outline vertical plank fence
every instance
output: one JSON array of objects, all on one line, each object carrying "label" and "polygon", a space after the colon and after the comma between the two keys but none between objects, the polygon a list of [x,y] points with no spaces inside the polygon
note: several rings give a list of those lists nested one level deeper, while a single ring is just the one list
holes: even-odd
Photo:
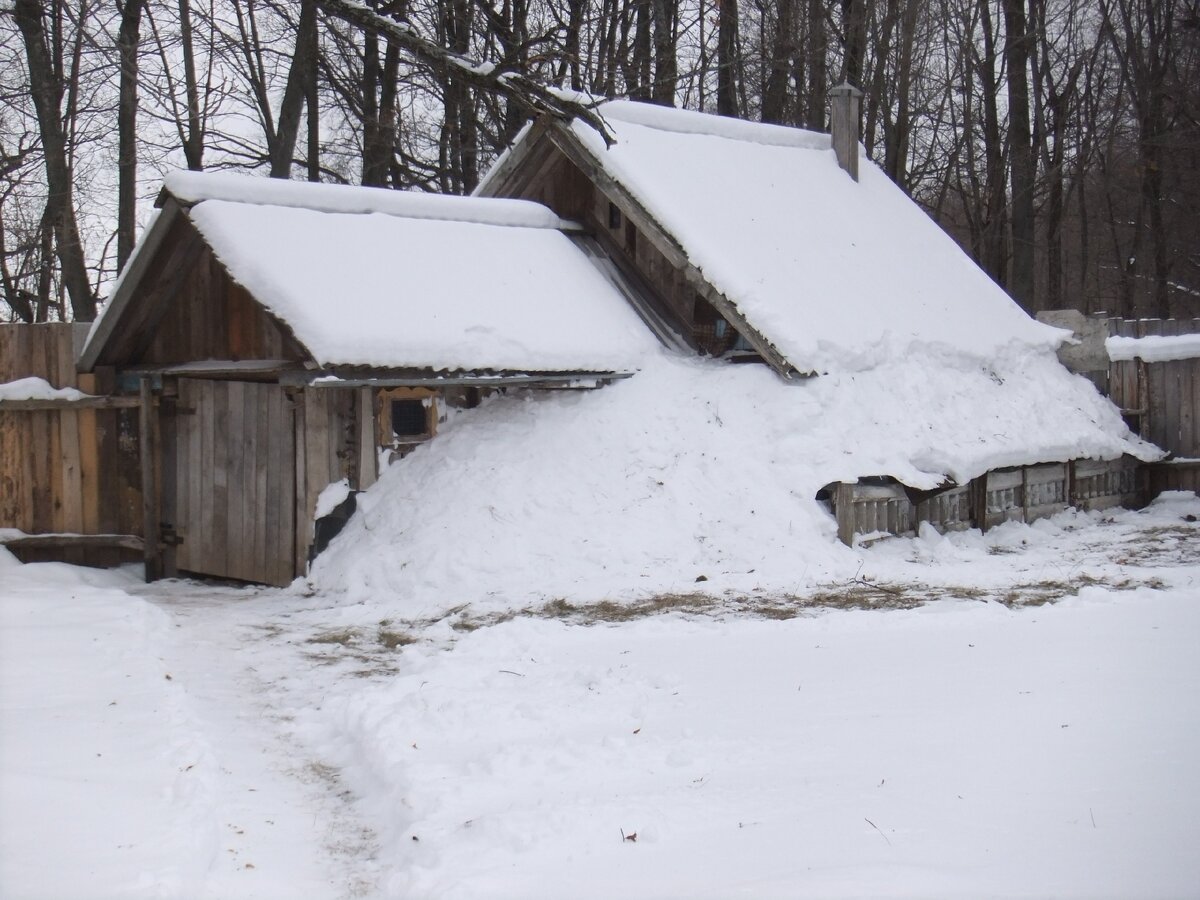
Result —
[{"label": "vertical plank fence", "polygon": [[[15,529],[27,534],[138,535],[142,534],[140,484],[137,455],[137,409],[69,409],[0,409],[0,529]],[[32,376],[43,378],[55,388],[76,388],[88,394],[98,393],[95,376],[76,374],[75,356],[89,326],[66,323],[0,325],[0,384]],[[111,561],[131,555],[100,551],[94,546],[75,554],[48,554],[55,557],[85,562],[100,555]],[[46,555],[33,552],[27,558],[42,558]]]},{"label": "vertical plank fence", "polygon": [[[1112,361],[1109,371],[1109,396],[1123,411],[1130,426],[1142,436],[1172,454],[1175,459],[1149,466],[1149,493],[1153,496],[1164,490],[1200,490],[1200,357],[1158,362],[1146,362],[1140,359]],[[1135,338],[1200,334],[1200,319],[1159,320],[1155,319],[1132,320],[1108,318],[1109,335]]]}]

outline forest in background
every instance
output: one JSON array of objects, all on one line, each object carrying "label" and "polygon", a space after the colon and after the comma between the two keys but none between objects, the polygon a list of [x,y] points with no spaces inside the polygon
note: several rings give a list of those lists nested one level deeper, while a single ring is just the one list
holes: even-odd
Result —
[{"label": "forest in background", "polygon": [[868,154],[1029,311],[1067,307],[1132,317],[1200,317],[1200,0],[293,0],[0,0],[0,321],[90,320],[130,250],[164,172],[172,168],[251,171],[278,177],[466,194],[532,115],[591,115],[582,97],[552,88],[654,102],[752,120],[827,130],[829,89],[847,80],[863,90],[862,135]]}]

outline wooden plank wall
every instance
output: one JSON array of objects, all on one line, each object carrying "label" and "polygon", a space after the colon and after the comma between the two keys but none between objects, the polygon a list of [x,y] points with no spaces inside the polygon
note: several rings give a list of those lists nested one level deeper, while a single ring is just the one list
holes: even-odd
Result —
[{"label": "wooden plank wall", "polygon": [[295,567],[296,575],[305,574],[309,547],[313,539],[314,515],[319,494],[331,483],[348,477],[352,486],[356,486],[355,464],[360,455],[357,451],[358,432],[356,414],[357,395],[355,389],[311,388],[296,395],[297,469],[296,473],[297,491]]},{"label": "wooden plank wall", "polygon": [[179,379],[175,416],[174,497],[166,500],[176,535],[183,541],[176,550],[176,564],[181,571],[277,585],[288,585],[296,574],[296,436],[294,404],[284,388],[276,384]]},{"label": "wooden plank wall", "polygon": [[[1127,421],[1141,435],[1180,459],[1200,459],[1200,358],[1193,359],[1147,363],[1139,360],[1112,362],[1109,371],[1109,396],[1126,414]],[[1164,320],[1155,319],[1133,320],[1110,318],[1108,322],[1110,335],[1134,337],[1183,335],[1200,333],[1200,319]],[[1200,467],[1191,464],[1167,463],[1150,466],[1150,486],[1154,494],[1167,489],[1200,491]]]},{"label": "wooden plank wall", "polygon": [[[1142,436],[1179,457],[1200,458],[1200,358],[1177,361],[1146,363],[1136,360],[1111,363],[1109,374],[1109,396],[1121,408],[1129,412],[1129,417]],[[1200,333],[1200,319],[1176,320],[1130,320],[1109,318],[1109,334],[1134,337],[1182,335]]]},{"label": "wooden plank wall", "polygon": [[[0,528],[15,528],[31,534],[57,533],[141,535],[141,499],[137,460],[137,410],[0,411]],[[96,376],[75,374],[75,352],[90,326],[83,324],[0,324],[0,383],[31,376],[42,377],[56,388],[73,387],[96,394]]]},{"label": "wooden plank wall", "polygon": [[980,514],[972,510],[971,491],[973,486],[983,492],[987,528],[1009,521],[1031,522],[1060,512],[1071,506],[1088,511],[1137,502],[1144,493],[1141,467],[1136,459],[1127,457],[1111,461],[1088,460],[995,470],[968,485],[958,486],[914,505],[900,484],[840,484],[835,494],[834,508],[842,541],[851,544],[853,534],[902,534],[915,532],[924,521],[941,531],[967,529]]}]

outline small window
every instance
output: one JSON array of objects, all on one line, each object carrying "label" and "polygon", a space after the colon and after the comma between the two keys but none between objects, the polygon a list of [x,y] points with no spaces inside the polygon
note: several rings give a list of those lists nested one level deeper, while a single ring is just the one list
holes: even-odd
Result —
[{"label": "small window", "polygon": [[415,398],[411,399],[395,399],[391,401],[391,417],[393,436],[400,438],[408,438],[424,436],[428,433],[428,419],[426,407],[422,399]]},{"label": "small window", "polygon": [[615,230],[620,228],[622,224],[622,217],[621,212],[617,206],[613,203],[609,201],[608,208],[608,227]]}]

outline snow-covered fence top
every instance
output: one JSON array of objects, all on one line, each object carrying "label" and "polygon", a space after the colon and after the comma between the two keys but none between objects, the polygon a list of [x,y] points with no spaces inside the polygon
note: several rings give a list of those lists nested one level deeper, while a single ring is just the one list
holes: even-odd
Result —
[{"label": "snow-covered fence top", "polygon": [[137,463],[122,450],[137,443],[137,413],[127,399],[102,396],[94,375],[78,375],[74,360],[88,326],[65,323],[0,325],[0,528],[31,534],[139,535],[141,505]]},{"label": "snow-covered fence top", "polygon": [[1107,320],[1109,336],[1105,343],[1112,361],[1109,370],[1109,395],[1142,436],[1178,457],[1200,458],[1200,319],[1158,320],[1130,320],[1111,318]]}]

